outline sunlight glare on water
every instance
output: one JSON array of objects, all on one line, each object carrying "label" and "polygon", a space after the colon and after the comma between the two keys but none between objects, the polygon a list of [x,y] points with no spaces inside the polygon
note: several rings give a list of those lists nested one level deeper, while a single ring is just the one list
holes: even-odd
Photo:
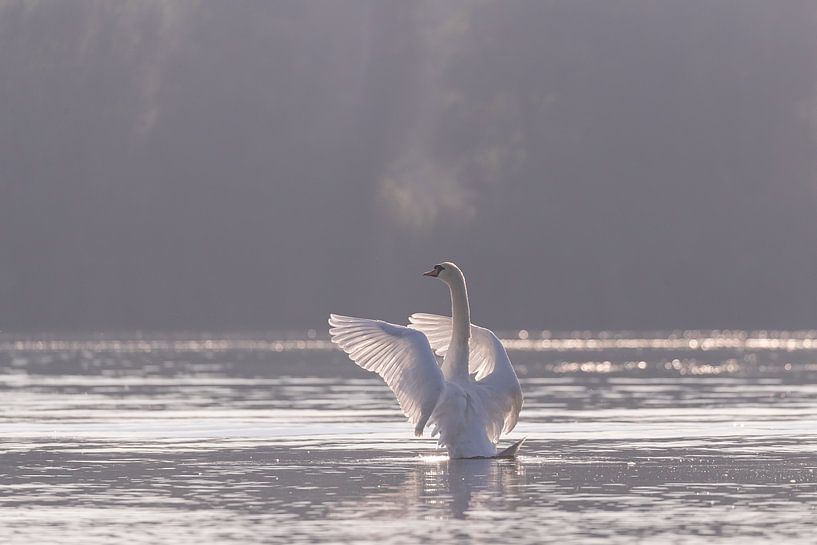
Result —
[{"label": "sunlight glare on water", "polygon": [[299,543],[346,542],[389,544],[429,542],[520,543],[630,543],[639,540],[679,543],[780,541],[788,543],[812,543],[817,499],[817,332],[706,331],[656,334],[595,332],[552,333],[527,330],[504,335],[527,399],[518,426],[501,444],[528,437],[517,460],[448,460],[427,437],[416,439],[387,388],[315,334],[49,337],[0,337],[0,384],[4,402],[0,408],[0,540],[4,543],[75,543],[92,544],[177,542],[232,543],[264,542]]}]

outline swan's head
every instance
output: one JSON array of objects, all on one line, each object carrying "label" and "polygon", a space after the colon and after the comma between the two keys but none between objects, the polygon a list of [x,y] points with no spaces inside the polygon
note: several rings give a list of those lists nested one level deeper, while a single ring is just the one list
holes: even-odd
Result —
[{"label": "swan's head", "polygon": [[464,277],[462,272],[457,265],[451,262],[443,262],[438,264],[437,264],[429,271],[423,273],[423,275],[437,278],[450,285],[454,281],[463,279]]}]

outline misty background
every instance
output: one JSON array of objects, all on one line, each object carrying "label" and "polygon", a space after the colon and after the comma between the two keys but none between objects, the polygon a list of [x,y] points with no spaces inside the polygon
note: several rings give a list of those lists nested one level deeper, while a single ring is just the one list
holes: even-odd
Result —
[{"label": "misty background", "polygon": [[469,279],[474,321],[495,328],[817,328],[817,4],[809,0],[561,1],[392,1],[0,0],[0,330],[51,330],[323,328],[329,311],[401,321],[414,311],[448,312],[446,289],[419,274],[445,258],[459,262]]}]

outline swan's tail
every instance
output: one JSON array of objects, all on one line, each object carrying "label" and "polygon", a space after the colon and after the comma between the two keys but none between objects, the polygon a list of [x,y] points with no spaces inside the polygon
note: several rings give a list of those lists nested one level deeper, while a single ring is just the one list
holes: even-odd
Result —
[{"label": "swan's tail", "polygon": [[494,458],[515,458],[518,450],[522,445],[527,438],[523,438],[505,449],[497,454]]}]

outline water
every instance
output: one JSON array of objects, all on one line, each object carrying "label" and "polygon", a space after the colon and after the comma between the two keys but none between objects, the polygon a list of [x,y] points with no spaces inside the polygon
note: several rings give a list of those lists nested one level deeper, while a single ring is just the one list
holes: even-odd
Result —
[{"label": "water", "polygon": [[415,439],[386,387],[314,335],[153,336],[0,338],[0,543],[237,543],[631,543],[638,541],[676,543],[814,542],[817,509],[817,333],[698,331],[661,334],[516,332],[508,343],[527,398],[518,428],[503,442],[528,437],[517,461],[448,461],[428,439]]}]

